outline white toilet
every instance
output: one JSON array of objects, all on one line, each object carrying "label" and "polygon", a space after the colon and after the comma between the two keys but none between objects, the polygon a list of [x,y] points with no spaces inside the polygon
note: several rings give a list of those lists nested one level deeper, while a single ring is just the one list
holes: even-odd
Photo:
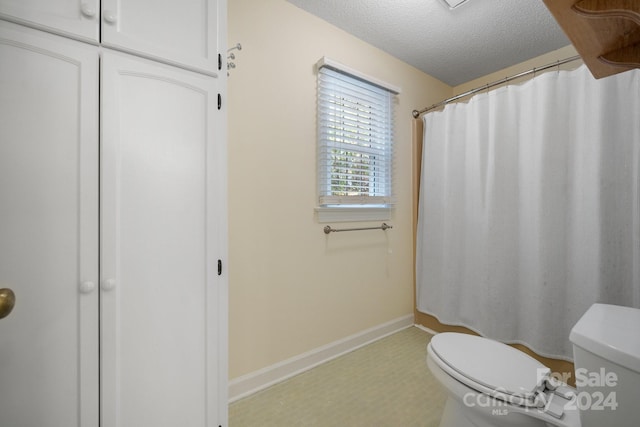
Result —
[{"label": "white toilet", "polygon": [[499,342],[471,335],[455,333],[441,333],[434,336],[428,346],[427,364],[434,375],[447,390],[448,397],[439,427],[492,427],[513,426],[536,427],[550,426],[573,427],[638,427],[640,417],[640,309],[594,303],[572,329],[570,337],[574,350],[576,390],[554,380],[549,368],[522,352]]}]

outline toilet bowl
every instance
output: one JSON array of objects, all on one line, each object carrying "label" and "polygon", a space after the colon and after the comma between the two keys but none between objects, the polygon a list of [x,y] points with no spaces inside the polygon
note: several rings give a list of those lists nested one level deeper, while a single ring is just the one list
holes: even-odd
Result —
[{"label": "toilet bowl", "polygon": [[574,347],[577,390],[554,380],[549,368],[517,349],[483,337],[456,333],[441,333],[434,336],[427,348],[427,365],[435,377],[445,388],[448,396],[439,427],[502,427],[512,426],[535,427],[553,426],[564,427],[627,427],[636,426],[640,410],[636,409],[640,400],[640,333],[640,310],[595,303],[574,327],[570,337]]},{"label": "toilet bowl", "polygon": [[[551,389],[554,385],[546,384],[547,380],[551,381],[549,368],[522,352],[499,342],[471,335],[455,333],[442,333],[434,336],[427,347],[427,365],[436,378],[448,391],[448,396],[440,427],[499,427],[506,426],[541,427],[549,426],[580,427],[578,411],[566,411],[563,406],[571,401]],[[565,394],[575,393],[575,390],[565,387],[560,391]]]}]

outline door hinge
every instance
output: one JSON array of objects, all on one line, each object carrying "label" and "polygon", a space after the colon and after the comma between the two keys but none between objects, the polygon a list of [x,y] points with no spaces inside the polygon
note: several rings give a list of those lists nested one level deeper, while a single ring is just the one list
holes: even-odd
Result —
[{"label": "door hinge", "polygon": [[218,54],[218,70],[221,70],[222,68],[222,58],[221,54]]},{"label": "door hinge", "polygon": [[220,260],[218,260],[217,269],[218,267],[218,275],[221,275],[222,273],[222,261]]},{"label": "door hinge", "polygon": [[218,94],[218,102],[217,106],[218,110],[220,110],[222,106],[222,99],[221,94]]}]

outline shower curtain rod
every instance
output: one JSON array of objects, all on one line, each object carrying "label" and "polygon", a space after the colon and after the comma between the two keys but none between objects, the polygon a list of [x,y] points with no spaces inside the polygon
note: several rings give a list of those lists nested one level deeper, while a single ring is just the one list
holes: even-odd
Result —
[{"label": "shower curtain rod", "polygon": [[550,68],[557,67],[566,63],[581,59],[582,58],[578,55],[571,57],[548,64],[541,67],[535,67],[532,69],[485,85],[481,87],[476,88],[434,104],[421,110],[413,110],[412,115],[415,119],[416,118],[425,113],[467,96],[472,95],[477,93],[508,82],[518,78],[526,76],[530,74],[534,74],[537,72],[546,70]]}]

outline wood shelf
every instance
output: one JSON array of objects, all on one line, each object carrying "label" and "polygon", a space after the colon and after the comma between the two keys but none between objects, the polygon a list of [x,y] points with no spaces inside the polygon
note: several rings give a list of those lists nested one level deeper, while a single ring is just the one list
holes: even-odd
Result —
[{"label": "wood shelf", "polygon": [[573,44],[594,77],[600,78],[636,68],[640,68],[640,2],[636,0],[544,0],[546,5]]},{"label": "wood shelf", "polygon": [[629,19],[633,20],[640,26],[640,3],[632,0],[579,0],[572,7],[575,12],[586,17],[609,17]]}]

